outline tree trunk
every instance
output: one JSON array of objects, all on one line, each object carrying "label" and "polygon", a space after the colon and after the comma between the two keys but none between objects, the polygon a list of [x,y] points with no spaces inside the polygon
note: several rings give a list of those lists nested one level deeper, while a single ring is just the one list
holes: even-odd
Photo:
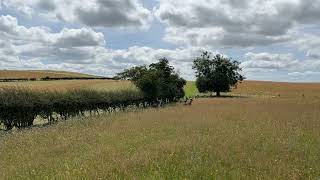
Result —
[{"label": "tree trunk", "polygon": [[218,97],[222,96],[221,95],[219,91],[217,92],[216,93],[217,98]]}]

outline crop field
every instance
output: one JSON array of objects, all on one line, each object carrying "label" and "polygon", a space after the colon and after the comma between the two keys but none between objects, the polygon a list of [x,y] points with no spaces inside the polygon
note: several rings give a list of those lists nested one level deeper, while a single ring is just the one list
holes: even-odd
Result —
[{"label": "crop field", "polygon": [[[34,128],[0,135],[0,173],[3,179],[106,179],[121,179],[125,178],[146,179],[314,179],[320,179],[320,84],[302,84],[261,82],[247,81],[238,86],[231,94],[237,96],[225,98],[204,98],[196,99],[191,107],[183,104],[171,105],[161,108],[153,108],[97,115],[89,117],[76,117],[69,121],[61,122],[56,125],[40,128]],[[193,83],[189,82],[186,87],[187,95],[191,96],[196,90]],[[104,85],[99,83],[95,86],[103,89]]]},{"label": "crop field", "polygon": [[0,79],[13,78],[43,78],[48,77],[52,78],[71,77],[95,77],[95,76],[73,72],[55,71],[45,70],[30,70],[26,71],[20,70],[0,70]]},{"label": "crop field", "polygon": [[34,90],[38,90],[61,91],[73,89],[87,89],[102,90],[109,91],[123,89],[135,89],[135,87],[131,82],[127,81],[105,80],[59,80],[55,81],[38,81],[16,82],[1,82],[0,84],[0,88],[7,87],[24,88],[28,88]]}]

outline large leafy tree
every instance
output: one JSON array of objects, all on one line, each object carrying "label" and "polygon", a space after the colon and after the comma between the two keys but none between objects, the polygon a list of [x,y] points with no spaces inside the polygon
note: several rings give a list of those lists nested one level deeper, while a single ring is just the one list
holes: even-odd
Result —
[{"label": "large leafy tree", "polygon": [[220,96],[222,92],[229,92],[232,87],[237,85],[237,83],[241,82],[246,78],[240,74],[241,70],[242,70],[239,66],[240,63],[237,61],[232,61],[231,59],[218,54],[211,57],[211,53],[207,52],[203,52],[201,56],[195,59],[194,62],[193,68],[196,72],[196,78],[197,76],[196,85],[200,92],[216,92],[216,96]]},{"label": "large leafy tree", "polygon": [[165,58],[161,58],[158,63],[154,63],[148,66],[140,66],[125,70],[124,72],[117,74],[117,78],[130,80],[143,92],[145,96],[148,100],[153,101],[160,99],[167,99],[171,101],[184,97],[184,92],[183,88],[186,83],[186,81],[182,78],[175,72],[173,67],[169,65],[169,61]]}]

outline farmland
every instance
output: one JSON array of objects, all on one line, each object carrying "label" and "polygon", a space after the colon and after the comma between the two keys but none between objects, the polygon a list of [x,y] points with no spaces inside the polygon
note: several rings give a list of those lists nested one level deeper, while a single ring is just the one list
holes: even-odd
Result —
[{"label": "farmland", "polygon": [[[34,128],[22,131],[14,131],[8,134],[1,135],[0,158],[0,173],[4,179],[14,178],[47,179],[55,178],[60,179],[84,178],[89,179],[107,178],[118,179],[134,177],[138,179],[193,179],[197,178],[210,179],[316,179],[320,177],[320,120],[320,84],[301,84],[246,81],[230,94],[235,98],[204,98],[196,99],[191,107],[182,104],[170,105],[163,108],[136,109],[123,112],[116,112],[109,114],[102,114],[89,117],[75,117],[69,121],[61,122],[56,125],[43,128]],[[196,90],[193,82],[188,82],[186,87],[187,95],[191,96]],[[108,83],[91,83],[89,87],[108,89]],[[114,87],[132,86],[127,82],[114,82]]]},{"label": "farmland", "polygon": [[38,79],[48,77],[53,78],[72,77],[96,77],[92,75],[91,75],[73,72],[58,71],[42,70],[30,70],[28,71],[24,70],[0,70],[0,79],[13,78],[36,78]]},{"label": "farmland", "polygon": [[90,89],[107,91],[111,91],[121,89],[135,89],[135,87],[131,82],[127,81],[105,80],[65,80],[67,81],[62,80],[58,80],[56,81],[37,81],[15,82],[4,82],[0,83],[0,88],[6,87],[23,88],[28,88],[33,90],[37,90],[62,91],[74,89]]}]

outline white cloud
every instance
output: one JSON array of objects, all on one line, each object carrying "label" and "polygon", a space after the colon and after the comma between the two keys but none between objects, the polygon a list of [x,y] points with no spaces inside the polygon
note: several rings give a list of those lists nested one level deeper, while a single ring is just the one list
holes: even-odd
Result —
[{"label": "white cloud", "polygon": [[291,54],[281,54],[259,53],[250,53],[245,54],[246,60],[241,63],[241,67],[243,68],[245,73],[250,74],[250,78],[254,77],[254,75],[258,75],[259,73],[263,73],[268,72],[269,74],[273,74],[281,72],[285,73],[294,80],[304,79],[311,79],[307,76],[315,76],[320,74],[320,59],[310,59],[302,60],[297,59]]},{"label": "white cloud", "polygon": [[320,72],[306,71],[304,72],[296,72],[288,73],[289,76],[299,77],[303,76],[307,76],[318,75],[316,76],[320,75]]},{"label": "white cloud", "polygon": [[[0,68],[17,69],[53,69],[78,71],[102,75],[111,75],[122,70],[133,66],[151,63],[162,57],[167,57],[175,67],[185,78],[193,79],[192,61],[195,57],[199,56],[202,50],[227,50],[229,56],[245,57],[241,65],[245,72],[253,76],[259,74],[266,79],[281,74],[279,78],[288,77],[298,77],[317,76],[320,68],[320,39],[318,30],[320,26],[320,0],[213,0],[159,0],[152,13],[142,5],[140,0],[1,0],[2,9],[9,14],[18,14],[19,20],[26,20],[23,24],[18,22],[17,18],[9,15],[0,15]],[[97,31],[102,29],[109,36],[109,27],[116,27],[124,29],[139,28],[147,28],[152,20],[154,15],[165,25],[164,40],[177,46],[179,48],[165,49],[136,46],[129,47],[120,41],[119,45],[127,47],[122,49],[108,49],[108,37]],[[161,38],[161,25],[155,25],[155,38]],[[268,53],[267,48],[279,48],[279,54]],[[47,26],[33,26],[35,20],[39,20]],[[288,51],[300,51],[286,54],[280,52],[282,48]],[[135,36],[134,32],[127,34],[121,31],[125,35]],[[32,19],[27,20],[23,17],[19,13]],[[161,42],[154,46],[166,44]],[[116,34],[113,29],[110,35]],[[62,29],[56,32],[56,27]],[[303,59],[301,53],[306,53]],[[54,24],[54,31],[50,28]],[[83,27],[74,29],[69,27]],[[261,51],[265,53],[251,53]],[[55,24],[57,21],[64,22]],[[249,48],[251,52],[247,52]]]},{"label": "white cloud", "polygon": [[320,13],[319,9],[320,5],[320,0],[246,0],[242,1],[226,0],[200,0],[196,1],[190,0],[160,0],[159,8],[155,9],[155,14],[160,21],[167,24],[167,34],[164,39],[173,43],[187,43],[193,45],[207,45],[225,47],[238,47],[265,46],[294,39],[295,29],[299,24],[319,24],[319,19]]},{"label": "white cloud", "polygon": [[299,48],[301,50],[306,52],[306,56],[310,58],[316,59],[320,59],[320,37],[316,35],[304,34],[299,38],[296,40],[295,40],[293,44]]},{"label": "white cloud", "polygon": [[316,82],[320,79],[318,79],[320,75],[320,74],[319,70],[318,72],[310,71],[305,71],[303,72],[294,72],[288,73],[288,75],[292,81],[297,81],[304,82],[308,81],[309,82]]},{"label": "white cloud", "polygon": [[16,50],[14,46],[12,45],[10,41],[5,41],[0,39],[0,62],[5,63],[16,62],[20,59],[18,59],[18,55]]},{"label": "white cloud", "polygon": [[280,54],[260,53],[253,53],[249,52],[245,56],[246,61],[242,62],[241,65],[243,68],[250,69],[278,69],[287,70],[299,64],[299,60],[296,60],[292,54]]},{"label": "white cloud", "polygon": [[170,27],[166,29],[166,33],[164,39],[165,41],[170,42],[175,44],[193,46],[200,46],[223,47],[227,47],[231,48],[235,47],[239,47],[264,46],[272,44],[285,42],[291,40],[294,35],[294,32],[279,36],[269,36],[258,34],[249,34],[245,32],[237,32],[237,33],[225,31],[223,28],[219,27],[220,28],[215,27],[211,28],[192,28],[188,29],[180,28],[174,28]]},{"label": "white cloud", "polygon": [[182,75],[190,79],[193,77],[191,67],[192,60],[199,55],[204,48],[194,47],[170,49],[156,49],[148,47],[144,47],[134,46],[127,49],[122,49],[116,50],[105,48],[106,43],[104,35],[89,28],[73,29],[63,29],[59,32],[55,33],[48,28],[42,27],[35,27],[27,28],[19,24],[16,18],[9,16],[0,16],[0,47],[0,56],[4,59],[0,59],[1,67],[7,69],[13,69],[19,68],[28,69],[60,69],[78,71],[78,70],[103,75],[114,75],[115,72],[119,72],[126,68],[132,67],[138,65],[149,64],[155,62],[160,58],[167,57]]},{"label": "white cloud", "polygon": [[104,36],[102,33],[98,33],[90,29],[84,28],[80,28],[82,29],[63,29],[57,36],[55,44],[56,46],[65,47],[72,47],[91,46],[105,46],[106,42],[105,41]]},{"label": "white cloud", "polygon": [[14,51],[20,55],[24,57],[34,58],[35,57],[44,57],[48,60],[52,59],[53,60],[63,61],[66,60],[68,61],[73,60],[84,63],[89,63],[88,59],[89,59],[95,56],[95,51],[102,47],[106,44],[103,34],[96,32],[89,28],[73,29],[64,29],[60,32],[56,33],[51,32],[51,30],[47,28],[41,27],[35,27],[27,28],[23,26],[19,25],[17,19],[11,16],[0,16],[0,33],[1,35],[0,40],[5,41],[10,41],[14,47]]},{"label": "white cloud", "polygon": [[144,7],[139,0],[70,0],[3,0],[3,6],[7,8],[24,14],[30,17],[34,15],[34,14],[38,15],[42,12],[43,17],[49,17],[66,22],[71,23],[83,24],[88,26],[95,27],[123,27],[146,28],[149,24],[152,19],[152,13],[148,9]]}]

